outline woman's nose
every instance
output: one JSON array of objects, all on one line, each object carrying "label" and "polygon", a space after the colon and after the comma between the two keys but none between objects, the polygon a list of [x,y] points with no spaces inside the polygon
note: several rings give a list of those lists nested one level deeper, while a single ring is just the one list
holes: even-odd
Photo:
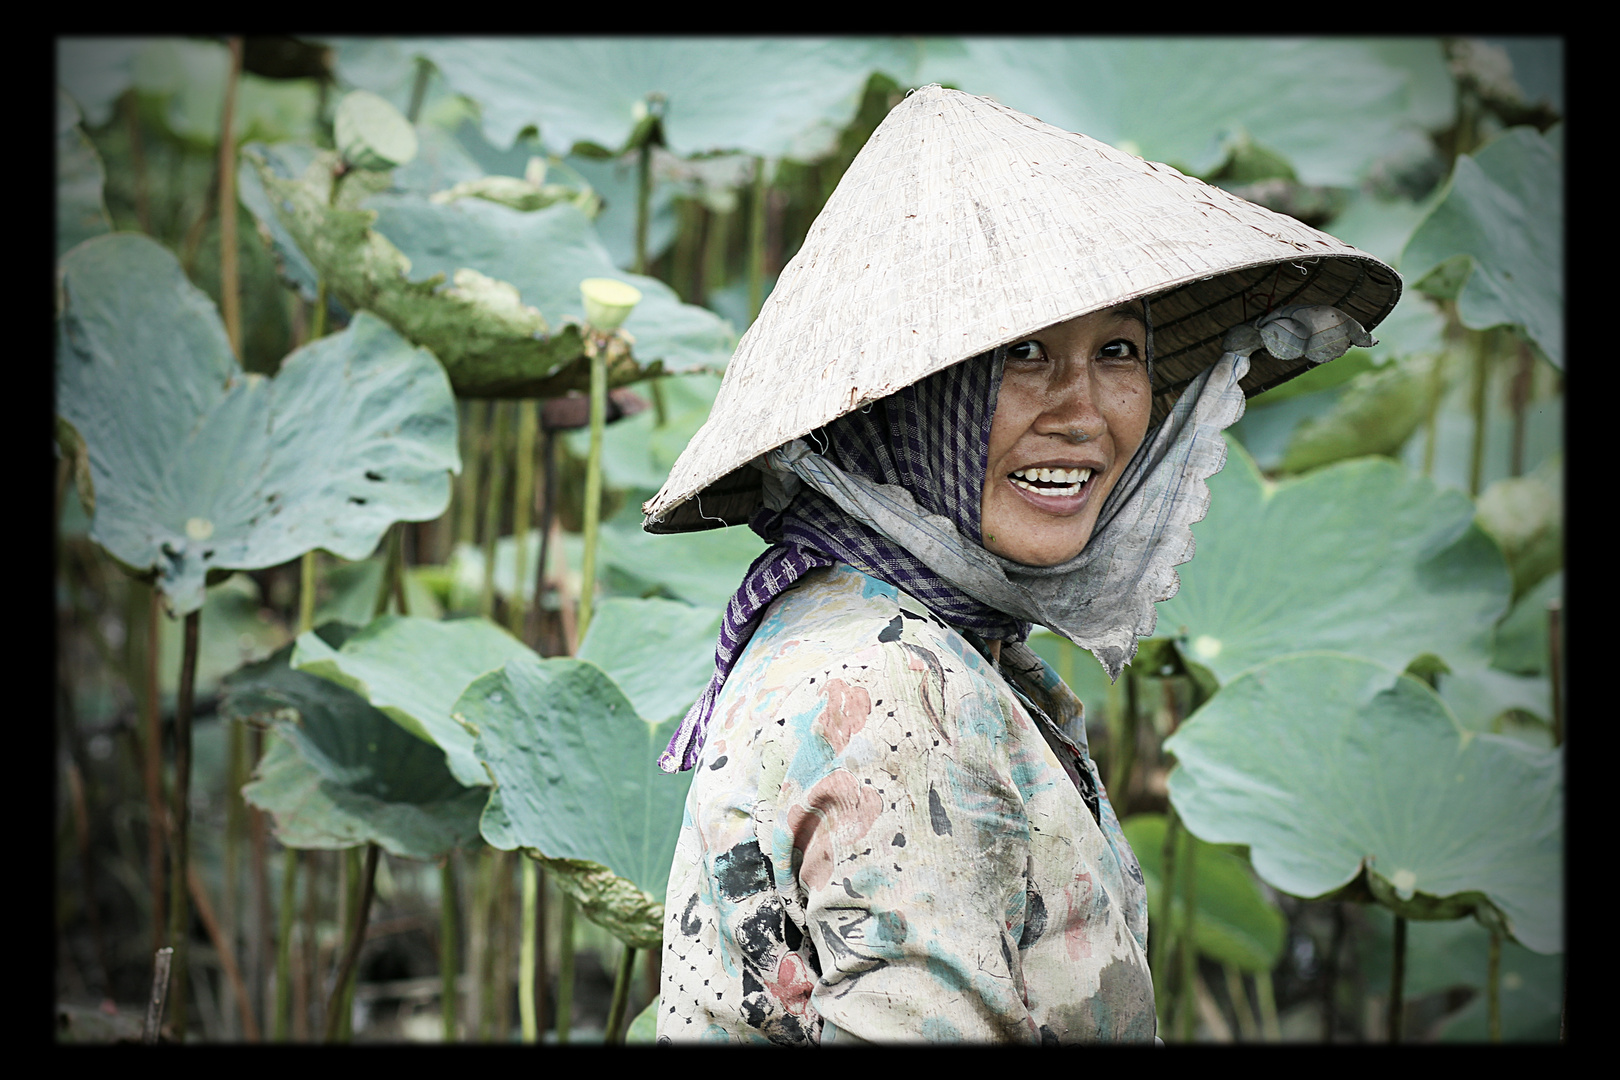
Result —
[{"label": "woman's nose", "polygon": [[1035,429],[1038,434],[1056,436],[1075,443],[1084,442],[1098,436],[1107,425],[1095,403],[1095,392],[1087,365],[1079,365],[1072,374],[1048,388],[1048,399],[1036,423]]}]

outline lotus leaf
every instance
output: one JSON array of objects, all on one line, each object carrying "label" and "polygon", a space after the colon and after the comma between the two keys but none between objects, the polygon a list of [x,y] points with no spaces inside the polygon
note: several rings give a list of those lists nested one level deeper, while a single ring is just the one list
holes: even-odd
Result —
[{"label": "lotus leaf", "polygon": [[734,528],[665,535],[649,535],[634,524],[604,527],[600,534],[599,565],[619,576],[619,590],[644,595],[657,590],[701,607],[722,608],[738,588],[749,566],[764,550],[763,542],[748,529]]},{"label": "lotus leaf", "polygon": [[[1400,458],[1411,471],[1424,473],[1441,486],[1470,492],[1473,454],[1478,430],[1472,402],[1474,380],[1461,363],[1442,373],[1448,387],[1435,414],[1432,438],[1427,427],[1420,427],[1404,447]],[[1544,363],[1536,365],[1531,396],[1525,407],[1522,470],[1534,470],[1564,448],[1564,403],[1557,370]],[[1498,369],[1489,385],[1480,483],[1485,486],[1515,475],[1512,458],[1515,422],[1506,383],[1512,372]]]},{"label": "lotus leaf", "polygon": [[1497,628],[1493,665],[1503,670],[1523,674],[1540,674],[1548,671],[1549,641],[1548,604],[1556,599],[1561,601],[1564,591],[1563,574],[1561,570],[1548,576],[1519,599]]},{"label": "lotus leaf", "polygon": [[[983,95],[1055,125],[1204,176],[1219,168],[1233,148],[1251,141],[1285,157],[1303,183],[1352,187],[1411,124],[1413,74],[1379,57],[1377,49],[1353,40],[1218,39],[1070,39],[987,38],[930,44],[917,76],[920,82],[941,82]],[[1425,75],[1419,97],[1429,100]]]},{"label": "lotus leaf", "polygon": [[486,135],[495,145],[508,146],[524,128],[535,124],[547,145],[566,151],[581,142],[616,152],[626,147],[647,121],[649,95],[664,97],[662,128],[665,146],[682,157],[720,150],[740,150],[770,158],[799,156],[814,144],[826,145],[825,133],[843,129],[855,115],[869,74],[880,69],[905,82],[914,63],[914,46],[897,40],[697,38],[647,39],[620,37],[589,39],[438,39],[411,43],[440,69],[451,86],[479,103]]},{"label": "lotus leaf", "polygon": [[449,503],[449,472],[459,471],[453,398],[440,366],[374,317],[359,315],[346,331],[310,344],[287,357],[275,379],[244,374],[232,354],[216,309],[187,279],[174,255],[144,236],[114,234],[86,241],[62,260],[64,312],[58,324],[57,408],[87,444],[97,503],[91,536],[119,561],[141,574],[152,574],[177,617],[200,608],[209,572],[279,565],[317,547],[351,560],[368,557],[392,521],[436,518]]},{"label": "lotus leaf", "polygon": [[99,156],[79,125],[79,110],[69,95],[59,89],[57,93],[56,136],[56,175],[57,179],[56,216],[56,249],[58,257],[84,240],[111,231],[111,225],[104,198],[105,172]]},{"label": "lotus leaf", "polygon": [[1179,568],[1180,590],[1159,608],[1159,634],[1178,638],[1185,656],[1225,682],[1250,665],[1282,654],[1310,649],[1338,649],[1363,655],[1399,669],[1427,652],[1455,665],[1471,655],[1489,656],[1490,629],[1509,604],[1508,570],[1496,545],[1472,523],[1473,504],[1458,492],[1444,492],[1386,460],[1364,459],[1340,463],[1276,485],[1262,480],[1248,454],[1234,444],[1224,470],[1210,479],[1211,502],[1208,517],[1193,527],[1199,557]]},{"label": "lotus leaf", "polygon": [[[444,366],[457,393],[478,395],[535,390],[549,376],[583,356],[583,338],[571,327],[549,338],[546,319],[535,309],[516,300],[512,287],[474,273],[446,289],[443,277],[433,276],[419,283],[408,280],[413,263],[372,226],[376,211],[354,209],[340,196],[337,207],[329,204],[335,153],[319,153],[301,174],[293,175],[286,160],[251,145],[244,148],[244,160],[255,170],[276,218],[316,272],[324,275],[333,294],[351,309],[373,311],[407,337],[430,348]],[[365,190],[353,186],[365,173],[346,178],[343,193]]]},{"label": "lotus leaf", "polygon": [[269,725],[276,736],[243,797],[273,815],[280,842],[294,848],[343,849],[374,841],[392,855],[432,860],[478,841],[478,818],[488,792],[481,788],[467,789],[450,774],[440,751],[408,733],[358,695],[330,681],[289,667],[290,644],[270,659],[245,668],[229,679],[220,714],[228,719]]},{"label": "lotus leaf", "polygon": [[[325,568],[320,577],[322,596],[318,602],[314,616],[314,625],[336,622],[362,627],[373,618],[379,592],[383,585],[386,558],[374,557],[360,562],[336,565]],[[405,589],[410,614],[438,620],[443,613],[433,592],[422,579],[418,568],[411,568],[406,572]]]},{"label": "lotus leaf", "polygon": [[1179,762],[1169,779],[1170,799],[1191,832],[1208,842],[1246,845],[1258,876],[1280,890],[1307,899],[1352,893],[1374,898],[1399,914],[1418,919],[1454,918],[1472,913],[1538,953],[1562,950],[1562,752],[1538,750],[1508,738],[1465,731],[1428,685],[1364,658],[1328,653],[1303,653],[1271,660],[1230,681],[1164,744]]},{"label": "lotus leaf", "polygon": [[[1190,840],[1193,844],[1195,912],[1194,933],[1200,954],[1248,972],[1270,972],[1281,958],[1287,927],[1283,913],[1264,897],[1244,859],[1182,832],[1178,840],[1178,866],[1184,866],[1184,845]],[[1169,914],[1164,907],[1163,878],[1163,851],[1167,820],[1160,814],[1138,814],[1122,823],[1127,838],[1140,863],[1148,893],[1150,925],[1163,925]],[[1177,926],[1181,925],[1184,898],[1178,894],[1172,906]]]},{"label": "lotus leaf", "polygon": [[487,619],[469,619],[440,622],[427,618],[382,615],[335,649],[312,631],[301,635],[291,662],[294,668],[322,677],[355,691],[411,734],[440,748],[456,781],[469,786],[489,784],[489,778],[473,752],[473,737],[452,718],[453,706],[464,689],[479,675],[500,667],[514,657],[533,655],[523,644]]},{"label": "lotus leaf", "polygon": [[[1471,918],[1444,922],[1410,922],[1407,929],[1404,989],[1407,1000],[1460,988],[1474,990],[1474,997],[1464,1008],[1441,1023],[1441,1040],[1486,1042],[1484,993],[1488,978],[1489,933]],[[1500,984],[1503,1042],[1557,1040],[1562,993],[1563,957],[1538,955],[1509,940],[1502,943]],[[1369,994],[1388,994],[1393,946],[1393,916],[1375,905],[1363,911],[1364,923],[1356,935],[1359,964]]]},{"label": "lotus leaf", "polygon": [[1529,476],[1497,480],[1482,492],[1478,501],[1478,521],[1502,546],[1513,573],[1515,600],[1563,564],[1563,475],[1561,454],[1541,463]]},{"label": "lotus leaf", "polygon": [[1458,316],[1464,325],[1478,330],[1503,325],[1516,327],[1559,369],[1564,365],[1564,261],[1563,158],[1556,140],[1546,138],[1532,128],[1513,128],[1472,154],[1458,157],[1444,197],[1412,235],[1401,258],[1403,275],[1434,295],[1456,299]]},{"label": "lotus leaf", "polygon": [[481,822],[484,839],[501,850],[521,848],[543,858],[582,904],[588,917],[637,947],[654,947],[661,939],[664,895],[691,774],[664,774],[655,761],[673,733],[679,717],[655,724],[640,718],[629,700],[600,668],[584,660],[560,658],[542,661],[527,655],[475,680],[455,705],[456,716],[476,735],[476,753],[487,769],[495,787]]},{"label": "lotus leaf", "polygon": [[657,1041],[657,1016],[661,997],[655,997],[631,1023],[627,1031],[625,1042],[629,1044],[651,1044]]},{"label": "lotus leaf", "polygon": [[1427,415],[1434,393],[1434,368],[1440,359],[1431,355],[1419,355],[1358,375],[1340,391],[1331,407],[1304,420],[1291,433],[1280,467],[1283,472],[1299,473],[1353,457],[1371,455],[1396,456]]},{"label": "lotus leaf", "polygon": [[682,717],[714,675],[714,655],[722,611],[661,599],[608,598],[598,605],[576,655],[599,666],[631,701],[638,715],[658,721]]},{"label": "lotus leaf", "polygon": [[729,326],[708,309],[682,303],[671,288],[656,279],[619,271],[597,237],[587,216],[574,204],[556,204],[530,213],[474,198],[445,204],[408,193],[372,196],[365,204],[378,214],[374,228],[409,258],[412,278],[440,274],[452,277],[459,268],[469,268],[515,286],[524,303],[538,310],[551,326],[586,316],[579,283],[590,278],[611,278],[633,285],[644,297],[623,325],[632,339],[635,357],[643,367],[660,361],[665,372],[726,365],[734,343]]}]

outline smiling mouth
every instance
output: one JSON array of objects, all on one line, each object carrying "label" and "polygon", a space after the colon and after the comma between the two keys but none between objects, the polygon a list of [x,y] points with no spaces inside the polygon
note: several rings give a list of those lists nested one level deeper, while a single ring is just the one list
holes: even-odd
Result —
[{"label": "smiling mouth", "polygon": [[1092,476],[1092,468],[1027,468],[1010,473],[1009,478],[1013,485],[1040,495],[1062,497],[1078,495]]}]

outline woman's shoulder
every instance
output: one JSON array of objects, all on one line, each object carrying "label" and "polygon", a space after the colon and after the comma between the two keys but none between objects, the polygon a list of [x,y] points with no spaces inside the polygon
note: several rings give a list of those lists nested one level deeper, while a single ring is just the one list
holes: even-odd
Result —
[{"label": "woman's shoulder", "polygon": [[988,671],[988,662],[970,642],[917,600],[888,583],[843,564],[807,573],[798,585],[774,600],[736,667],[743,669],[790,659],[811,664],[879,649],[905,648],[907,644],[945,651],[972,667],[982,666]]}]

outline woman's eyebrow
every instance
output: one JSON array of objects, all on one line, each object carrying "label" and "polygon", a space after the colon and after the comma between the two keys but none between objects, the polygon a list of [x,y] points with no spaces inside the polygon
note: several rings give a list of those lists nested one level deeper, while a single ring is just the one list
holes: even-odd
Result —
[{"label": "woman's eyebrow", "polygon": [[1127,303],[1108,310],[1107,314],[1114,317],[1129,319],[1146,326],[1146,321],[1139,303]]}]

